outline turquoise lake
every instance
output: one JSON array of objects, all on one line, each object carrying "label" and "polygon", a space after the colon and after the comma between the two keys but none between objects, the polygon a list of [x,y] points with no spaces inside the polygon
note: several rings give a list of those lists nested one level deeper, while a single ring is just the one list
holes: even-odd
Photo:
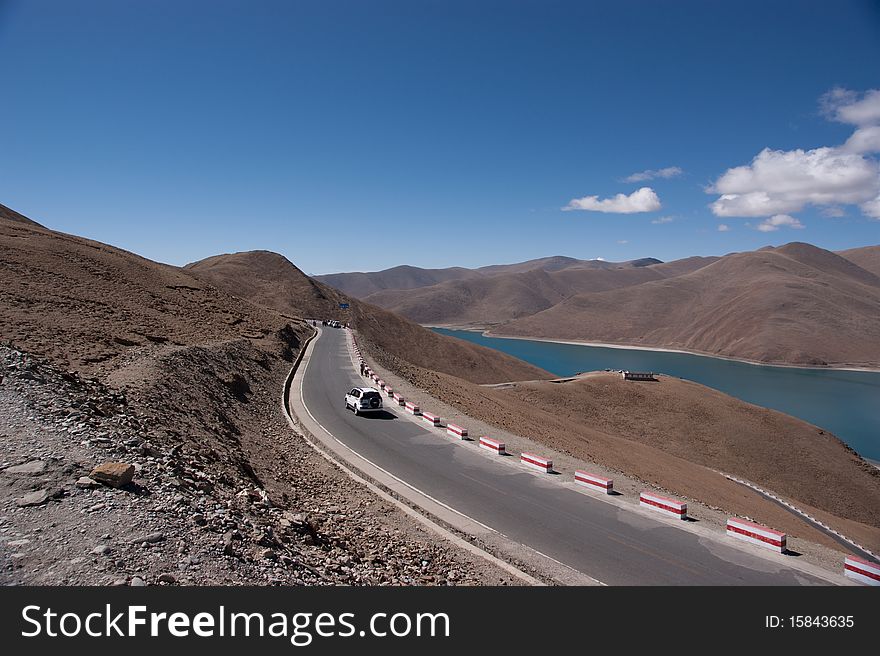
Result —
[{"label": "turquoise lake", "polygon": [[880,461],[880,372],[869,372],[765,366],[688,354],[552,343],[524,339],[488,338],[477,332],[441,329],[433,329],[439,333],[449,335],[501,351],[531,363],[561,377],[581,372],[610,368],[661,373],[686,379],[714,388],[748,402],[784,412],[814,424],[833,433],[864,457]]}]

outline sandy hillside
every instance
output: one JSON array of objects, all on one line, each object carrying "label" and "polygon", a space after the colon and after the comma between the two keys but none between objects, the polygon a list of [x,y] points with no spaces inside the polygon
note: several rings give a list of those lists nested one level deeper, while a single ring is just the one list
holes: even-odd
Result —
[{"label": "sandy hillside", "polygon": [[[548,373],[521,361],[489,349],[451,338],[441,336],[399,316],[347,296],[329,286],[309,278],[282,256],[264,250],[211,257],[189,265],[186,269],[201,279],[240,297],[287,314],[306,317],[335,318],[349,322],[367,339],[390,358],[402,360],[420,366],[446,372],[477,383],[485,383],[551,377]],[[350,310],[339,310],[339,303],[350,303]]]},{"label": "sandy hillside", "polygon": [[42,356],[88,375],[107,375],[131,359],[162,353],[171,349],[239,338],[279,352],[296,348],[307,328],[257,306],[246,305],[179,268],[159,264],[108,245],[22,223],[0,221],[0,245],[2,249],[2,286],[0,290],[0,323],[3,327],[3,339],[32,354]]},{"label": "sandy hillside", "polygon": [[576,295],[543,312],[495,328],[497,334],[605,342],[684,349],[772,363],[880,365],[880,279],[875,274],[834,253],[807,244],[791,243],[786,246],[730,255],[687,274],[609,291]]}]

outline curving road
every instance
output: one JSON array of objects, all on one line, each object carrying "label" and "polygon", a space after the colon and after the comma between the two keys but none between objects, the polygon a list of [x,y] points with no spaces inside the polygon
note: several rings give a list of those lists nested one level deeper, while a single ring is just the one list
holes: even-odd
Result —
[{"label": "curving road", "polygon": [[467,449],[433,431],[398,416],[395,408],[379,417],[357,416],[344,408],[343,395],[350,388],[364,384],[353,369],[343,330],[325,329],[316,341],[302,373],[301,399],[314,419],[346,446],[424,493],[509,537],[609,585],[827,585],[829,581],[786,565],[785,557],[775,554],[761,555],[725,544],[726,537],[710,538],[669,525],[671,520],[654,519],[591,497],[559,483],[495,461],[472,449]]}]

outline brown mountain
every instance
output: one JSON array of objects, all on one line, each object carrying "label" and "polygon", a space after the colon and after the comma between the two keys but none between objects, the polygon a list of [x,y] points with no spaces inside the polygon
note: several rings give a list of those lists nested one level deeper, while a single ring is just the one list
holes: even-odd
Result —
[{"label": "brown mountain", "polygon": [[491,276],[539,271],[555,272],[565,269],[604,269],[645,266],[661,262],[652,258],[620,263],[615,263],[598,260],[582,260],[561,256],[553,256],[518,263],[486,266],[474,269],[455,267],[440,269],[427,269],[406,265],[375,272],[359,272],[331,274],[314,276],[316,280],[327,284],[351,296],[362,299],[384,290],[408,290],[426,287],[449,281],[478,279]]},{"label": "brown mountain", "polygon": [[[548,373],[524,362],[489,349],[437,334],[399,316],[367,303],[354,299],[331,287],[308,277],[281,255],[264,251],[253,251],[212,257],[187,265],[186,270],[201,279],[244,299],[281,312],[302,317],[333,318],[348,322],[369,342],[399,366],[405,363],[430,370],[441,371],[478,383],[552,377]],[[340,310],[339,303],[349,303],[350,309]]]},{"label": "brown mountain", "polygon": [[476,278],[449,281],[413,290],[387,290],[368,295],[365,300],[423,324],[485,327],[532,315],[555,305],[576,294],[621,288],[688,272],[712,262],[716,258],[692,258],[665,264],[651,258],[620,263],[571,260],[563,266],[546,266],[558,262],[559,257],[536,261],[542,265],[532,269],[519,265],[505,265],[501,267],[487,267],[494,273]]},{"label": "brown mountain", "polygon": [[860,267],[880,277],[880,245],[850,249],[842,251],[837,251],[837,254],[854,263]]},{"label": "brown mountain", "polygon": [[[288,322],[276,314],[255,306],[243,304],[184,270],[151,261],[121,249],[86,239],[49,230],[31,221],[0,220],[1,259],[0,319],[3,339],[31,353],[51,358],[55,362],[91,375],[114,370],[136,353],[143,357],[171,349],[240,338],[262,344],[274,343],[280,350],[286,338],[278,336]],[[293,332],[308,333],[305,326],[297,326]]]},{"label": "brown mountain", "polygon": [[566,339],[684,349],[767,362],[805,364],[852,364],[876,366],[880,363],[880,277],[835,253],[802,243],[792,243],[782,247],[729,255],[689,273],[613,290],[578,294],[543,312],[505,324],[497,329],[498,334]]},{"label": "brown mountain", "polygon": [[403,265],[376,272],[363,272],[341,273],[314,276],[315,280],[331,286],[354,298],[363,298],[373,293],[388,289],[413,289],[451,280],[479,277],[479,273],[469,269],[458,267],[439,269],[425,269],[407,265]]},{"label": "brown mountain", "polygon": [[3,219],[14,222],[23,223],[33,226],[42,227],[38,223],[19,213],[9,208],[4,205],[0,204],[0,219]]}]

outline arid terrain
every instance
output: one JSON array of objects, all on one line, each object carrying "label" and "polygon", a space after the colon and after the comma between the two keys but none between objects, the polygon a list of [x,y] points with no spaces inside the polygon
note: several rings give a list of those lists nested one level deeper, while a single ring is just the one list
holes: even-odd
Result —
[{"label": "arid terrain", "polygon": [[[664,263],[649,259],[622,263],[571,260],[548,269],[541,266],[512,265],[473,270],[481,273],[411,289],[385,289],[368,294],[364,299],[423,324],[492,329],[491,334],[678,349],[768,363],[787,364],[879,367],[880,359],[880,247],[865,247],[835,253],[796,241],[781,247],[727,255],[720,258],[691,258]],[[323,278],[335,284],[348,284],[349,279],[343,274]],[[367,277],[386,273],[358,274]]]},{"label": "arid terrain", "polygon": [[[335,318],[351,323],[370,357],[423,390],[477,418],[719,508],[776,519],[781,512],[714,474],[713,468],[742,476],[816,509],[847,534],[875,548],[878,544],[879,474],[829,434],[785,415],[752,406],[700,386],[662,377],[661,382],[635,386],[603,374],[554,383],[548,373],[506,355],[431,332],[402,317],[346,295],[308,277],[282,256],[262,251],[218,256],[181,268],[159,264],[105,244],[54,232],[0,206],[0,311],[2,375],[0,382],[0,579],[7,584],[445,584],[512,583],[511,575],[441,540],[323,460],[287,423],[279,403],[285,376],[312,330],[303,317]],[[117,489],[88,478],[94,467],[110,460],[131,464],[135,478]],[[642,262],[621,270],[635,272],[669,266]]]}]

